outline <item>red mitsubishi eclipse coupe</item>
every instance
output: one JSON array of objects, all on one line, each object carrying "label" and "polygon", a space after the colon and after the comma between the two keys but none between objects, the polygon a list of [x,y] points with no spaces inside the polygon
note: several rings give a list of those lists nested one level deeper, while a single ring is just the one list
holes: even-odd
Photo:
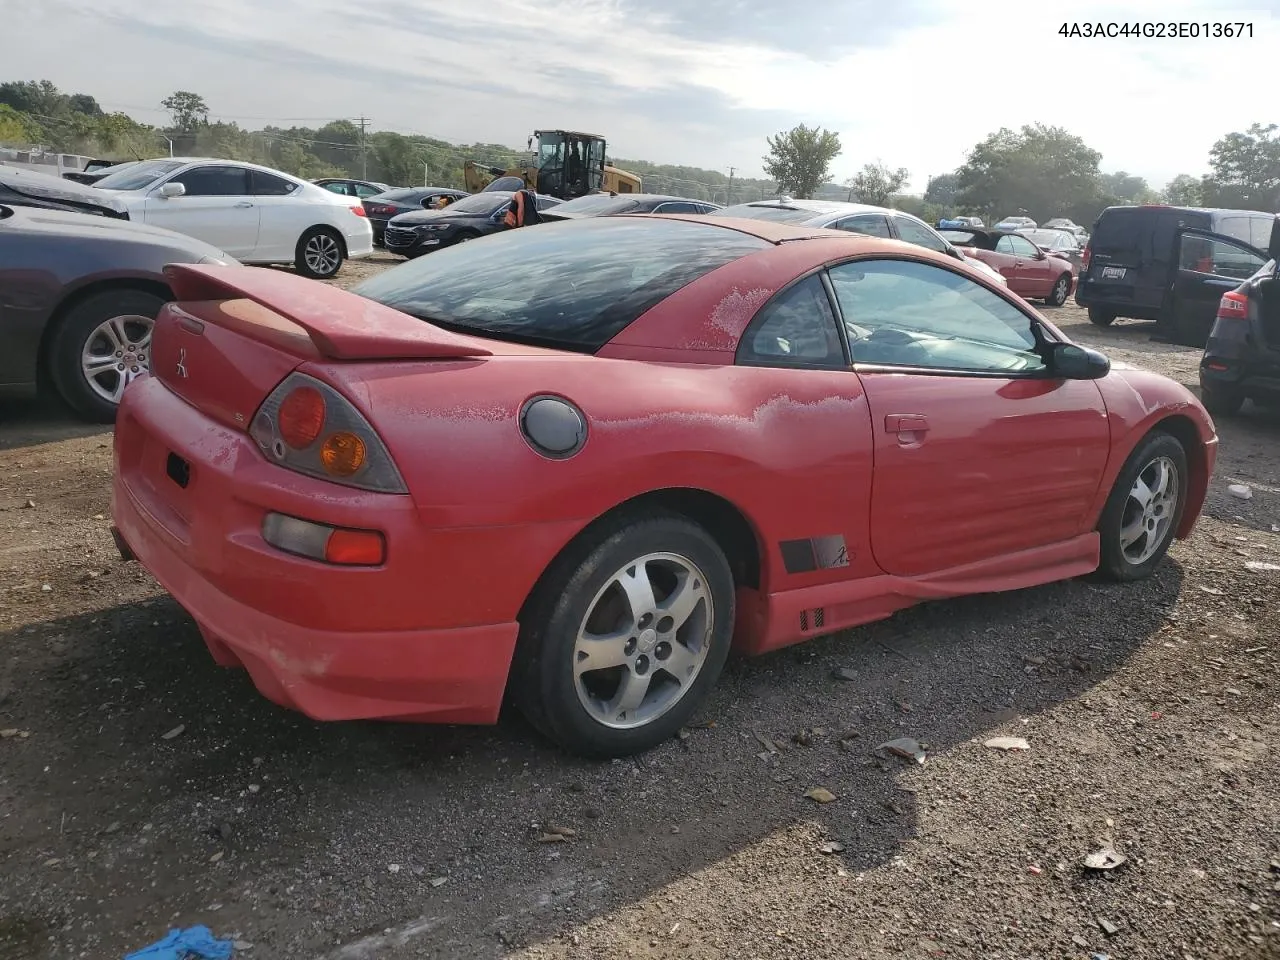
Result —
[{"label": "red mitsubishi eclipse coupe", "polygon": [[958,261],[901,242],[756,221],[637,215],[544,225],[446,249],[389,271],[348,292],[279,272],[240,267],[170,266],[177,301],[162,309],[153,334],[153,373],[125,391],[115,434],[114,520],[122,553],[137,557],[194,617],[217,663],[245,667],[266,697],[319,719],[378,718],[459,723],[493,723],[507,692],[540,729],[570,750],[596,756],[628,754],[673,734],[714,686],[730,648],[754,654],[875,620],[921,600],[1027,587],[1097,571],[1122,582],[1150,575],[1175,537],[1188,536],[1200,512],[1217,450],[1214,425],[1188,389],[1147,371],[1111,368],[1106,357],[1073,344],[1024,302]]}]

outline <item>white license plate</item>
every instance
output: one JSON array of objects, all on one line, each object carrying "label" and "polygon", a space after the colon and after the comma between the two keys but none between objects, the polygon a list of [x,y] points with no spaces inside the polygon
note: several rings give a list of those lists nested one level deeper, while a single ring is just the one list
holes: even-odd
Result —
[{"label": "white license plate", "polygon": [[1102,275],[1102,279],[1123,279],[1126,273],[1126,268],[1122,267],[1107,266],[1103,268]]}]

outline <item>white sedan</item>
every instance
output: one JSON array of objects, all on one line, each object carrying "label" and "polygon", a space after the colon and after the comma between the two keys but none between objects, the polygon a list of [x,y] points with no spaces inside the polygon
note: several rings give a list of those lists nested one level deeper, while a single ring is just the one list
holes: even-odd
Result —
[{"label": "white sedan", "polygon": [[135,163],[94,183],[95,188],[113,191],[126,203],[132,220],[187,234],[218,248],[245,264],[294,264],[300,274],[319,279],[335,276],[345,259],[369,256],[373,251],[373,232],[362,203],[273,169],[238,161],[198,158],[166,158]]}]

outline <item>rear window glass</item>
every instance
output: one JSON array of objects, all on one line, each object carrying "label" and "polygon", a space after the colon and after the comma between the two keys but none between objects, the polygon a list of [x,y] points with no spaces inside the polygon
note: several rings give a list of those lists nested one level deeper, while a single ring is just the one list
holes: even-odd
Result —
[{"label": "rear window glass", "polygon": [[789,224],[803,224],[820,216],[818,211],[775,205],[758,205],[745,204],[727,207],[714,212],[718,216],[756,219]]},{"label": "rear window glass", "polygon": [[399,189],[387,191],[379,195],[381,199],[393,201],[405,201],[416,202],[421,198],[427,195],[429,191],[410,189]]},{"label": "rear window glass", "polygon": [[738,232],[700,223],[634,218],[591,218],[507,231],[464,244],[445,248],[369,279],[352,290],[357,294],[452,330],[494,338],[594,353],[640,315],[688,283],[736,259],[769,247],[766,241]]},{"label": "rear window glass", "polygon": [[1248,244],[1252,244],[1251,233],[1251,218],[1244,216],[1227,216],[1218,221],[1216,228],[1216,232]]}]

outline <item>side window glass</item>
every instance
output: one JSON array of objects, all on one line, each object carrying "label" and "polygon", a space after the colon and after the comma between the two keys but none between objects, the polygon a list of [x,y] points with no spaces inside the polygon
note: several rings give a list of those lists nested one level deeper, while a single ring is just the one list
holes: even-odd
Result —
[{"label": "side window glass", "polygon": [[815,274],[797,282],[776,296],[758,312],[745,331],[739,345],[736,360],[739,364],[830,369],[844,369],[847,365],[834,314],[828,297],[819,275]]},{"label": "side window glass", "polygon": [[324,189],[337,194],[343,195],[347,195],[347,185],[342,182],[332,182],[323,185]]},{"label": "side window glass", "polygon": [[1013,236],[1008,234],[999,236],[994,249],[998,252],[1009,255],[1015,255],[1015,250],[1013,244]]},{"label": "side window glass", "polygon": [[654,211],[656,213],[694,213],[698,212],[694,204],[687,202],[671,201],[660,204]]},{"label": "side window glass", "polygon": [[276,176],[259,171],[252,171],[253,194],[261,196],[285,196],[291,194],[295,188],[295,184]]},{"label": "side window glass", "polygon": [[376,188],[360,184],[355,185],[355,194],[357,197],[362,199],[378,195],[379,192]]},{"label": "side window glass", "polygon": [[1015,375],[1044,369],[1030,318],[1003,298],[969,278],[936,266],[904,260],[875,260],[844,263],[828,270],[844,318],[853,362]]},{"label": "side window glass", "polygon": [[176,176],[169,182],[183,183],[186,196],[249,196],[247,172],[244,168],[217,166],[205,166],[191,169]]},{"label": "side window glass", "polygon": [[883,238],[891,238],[888,222],[882,215],[859,215],[840,220],[833,226],[837,229]]},{"label": "side window glass", "polygon": [[1012,235],[1007,238],[1011,241],[1014,254],[1018,256],[1032,258],[1036,256],[1038,252],[1037,247],[1024,237]]},{"label": "side window glass", "polygon": [[1264,260],[1251,251],[1232,243],[1192,234],[1186,234],[1181,237],[1179,264],[1180,269],[1208,275],[1244,280],[1249,278],[1263,266]]},{"label": "side window glass", "polygon": [[1274,218],[1265,218],[1255,217],[1250,220],[1250,245],[1265,252],[1269,247],[1272,228],[1275,222]]},{"label": "side window glass", "polygon": [[895,221],[900,239],[905,242],[924,247],[939,253],[945,253],[947,249],[945,242],[931,230],[923,225],[904,217],[896,217]]}]

